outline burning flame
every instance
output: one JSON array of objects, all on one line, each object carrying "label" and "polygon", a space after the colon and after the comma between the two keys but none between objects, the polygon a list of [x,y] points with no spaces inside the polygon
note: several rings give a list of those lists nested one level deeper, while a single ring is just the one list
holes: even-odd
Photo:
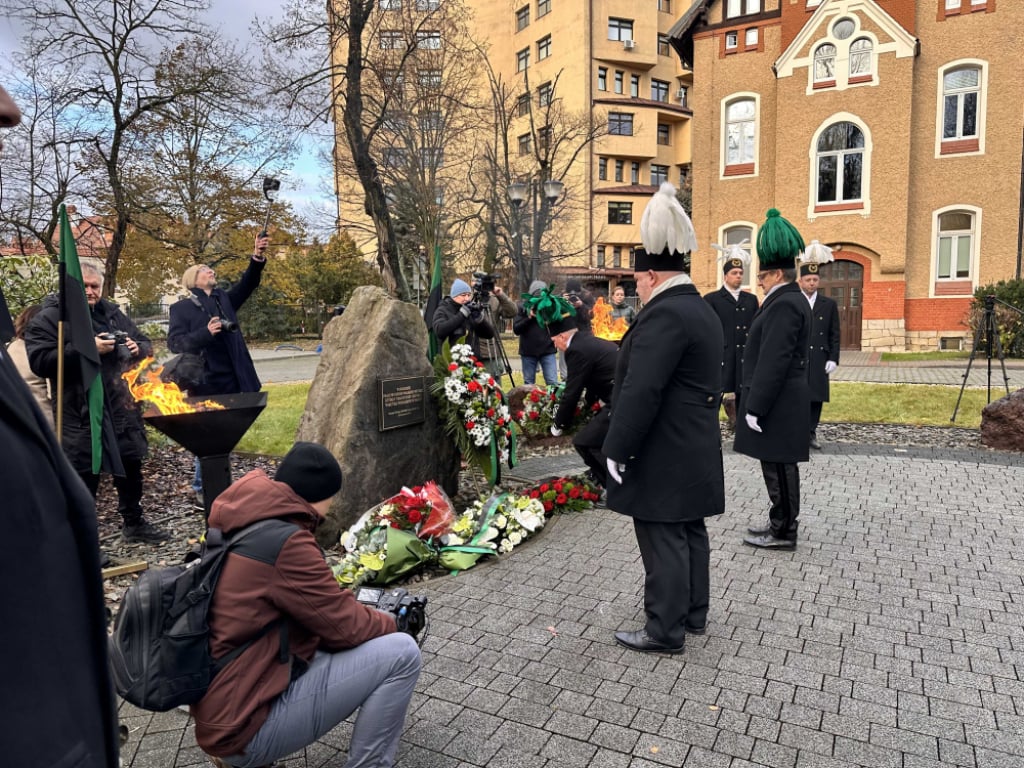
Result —
[{"label": "burning flame", "polygon": [[[225,406],[209,400],[197,403],[186,402],[185,395],[175,383],[162,381],[160,375],[164,367],[155,363],[154,357],[146,357],[134,368],[122,373],[122,377],[126,382],[135,401],[148,403],[162,415],[172,415],[199,412],[209,410],[223,410]],[[139,381],[144,372],[144,379]]]},{"label": "burning flame", "polygon": [[604,301],[604,297],[598,297],[592,309],[592,318],[591,325],[593,334],[603,339],[615,341],[621,340],[628,329],[628,323],[624,317],[612,319],[611,315],[613,307]]}]

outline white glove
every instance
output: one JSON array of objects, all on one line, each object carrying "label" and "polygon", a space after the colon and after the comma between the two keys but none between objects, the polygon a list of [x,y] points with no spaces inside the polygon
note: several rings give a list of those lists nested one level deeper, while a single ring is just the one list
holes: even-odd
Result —
[{"label": "white glove", "polygon": [[563,431],[555,425],[550,426],[550,433],[555,437],[563,435]]},{"label": "white glove", "polygon": [[825,371],[826,375],[829,375],[835,371],[838,366],[836,362],[830,360],[825,362]]},{"label": "white glove", "polygon": [[748,426],[751,430],[760,433],[764,432],[758,423],[758,417],[748,413],[745,416],[745,420]]},{"label": "white glove", "polygon": [[617,462],[613,459],[609,458],[606,461],[606,465],[609,476],[621,485],[622,483],[622,474],[625,470],[625,465]]}]

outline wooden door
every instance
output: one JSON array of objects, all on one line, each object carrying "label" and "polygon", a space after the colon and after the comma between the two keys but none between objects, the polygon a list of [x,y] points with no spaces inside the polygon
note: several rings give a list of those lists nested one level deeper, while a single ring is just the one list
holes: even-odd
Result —
[{"label": "wooden door", "polygon": [[821,266],[819,272],[821,279],[819,291],[836,301],[839,313],[841,341],[840,348],[844,350],[860,350],[861,344],[863,290],[863,267],[854,261],[837,260]]}]

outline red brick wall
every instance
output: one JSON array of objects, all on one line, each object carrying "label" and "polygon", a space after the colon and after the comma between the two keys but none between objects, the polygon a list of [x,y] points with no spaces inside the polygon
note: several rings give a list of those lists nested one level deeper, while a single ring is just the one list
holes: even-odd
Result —
[{"label": "red brick wall", "polygon": [[962,299],[911,299],[906,301],[905,316],[905,330],[910,331],[963,331],[966,327],[963,322],[971,302],[971,297]]},{"label": "red brick wall", "polygon": [[848,260],[859,264],[864,268],[863,287],[862,320],[873,320],[899,319],[903,317],[905,301],[905,283],[901,281],[872,281],[872,262],[863,255],[847,251],[836,251],[833,256],[838,260]]}]

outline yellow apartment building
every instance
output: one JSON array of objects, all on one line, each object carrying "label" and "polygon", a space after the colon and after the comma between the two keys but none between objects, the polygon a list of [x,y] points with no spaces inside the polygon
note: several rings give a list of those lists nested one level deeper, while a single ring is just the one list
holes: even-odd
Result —
[{"label": "yellow apartment building", "polygon": [[[536,189],[553,173],[536,167],[533,142],[545,140],[545,126],[535,124],[552,100],[559,100],[562,112],[586,115],[601,135],[581,151],[566,173],[554,178],[565,183],[564,193],[554,204],[540,255],[542,277],[558,282],[574,275],[603,293],[621,281],[632,290],[632,253],[639,240],[639,220],[646,202],[664,180],[683,186],[690,170],[690,78],[669,42],[669,31],[679,18],[679,5],[688,0],[630,0],[582,2],[575,0],[468,0],[470,35],[483,46],[493,71],[513,92],[519,107],[512,110],[507,139],[512,156],[513,181],[531,182]],[[362,195],[350,173],[337,172],[340,224],[364,232],[363,249],[373,248],[372,230],[362,209]],[[446,205],[453,205],[455,187],[473,171],[464,165],[472,142],[464,135],[443,148],[444,172],[453,183],[445,192]],[[389,45],[389,24],[398,27],[403,0],[384,0],[373,28],[381,43],[369,42],[370,50]],[[390,87],[380,66],[364,76],[364,89]],[[405,0],[406,5],[437,13],[443,0]],[[341,130],[336,150],[339,170],[348,151]],[[535,202],[528,200],[518,212],[528,220]],[[487,92],[484,73],[480,72],[477,95]],[[497,192],[506,207],[505,188]],[[477,128],[485,135],[493,125]],[[344,51],[335,51],[337,61]]]},{"label": "yellow apartment building", "polygon": [[[671,43],[694,76],[689,101],[693,116],[693,217],[700,243],[754,241],[767,208],[776,207],[810,240],[815,239],[834,247],[836,262],[823,269],[823,289],[840,303],[844,349],[925,350],[966,345],[972,334],[964,322],[972,296],[977,287],[1021,276],[1022,172],[1024,125],[1024,79],[1019,58],[1024,50],[1024,2],[1009,0],[698,0],[689,4],[670,31]],[[694,264],[694,281],[709,290],[721,280],[711,251],[700,250]]]}]

